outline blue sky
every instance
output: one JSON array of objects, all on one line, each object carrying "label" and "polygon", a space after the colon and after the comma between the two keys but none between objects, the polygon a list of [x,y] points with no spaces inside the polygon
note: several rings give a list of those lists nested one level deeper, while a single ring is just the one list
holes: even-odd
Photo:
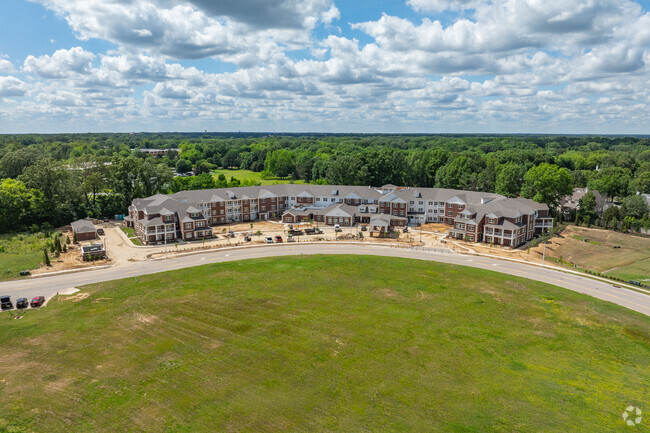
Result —
[{"label": "blue sky", "polygon": [[181,131],[394,132],[594,133],[649,134],[650,30],[649,0],[407,0],[401,1],[263,0],[3,0],[0,15],[0,132]]}]

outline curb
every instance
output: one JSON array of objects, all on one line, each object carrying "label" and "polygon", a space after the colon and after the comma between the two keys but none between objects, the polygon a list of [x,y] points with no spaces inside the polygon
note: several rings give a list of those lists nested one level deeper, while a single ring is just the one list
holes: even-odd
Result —
[{"label": "curb", "polygon": [[[181,253],[168,257],[151,258],[148,260],[156,261],[172,259],[176,257],[180,257],[224,251],[244,249],[262,248],[276,246],[282,246],[309,245],[328,244],[341,245],[339,244],[370,246],[386,247],[410,250],[420,248],[422,247],[411,247],[411,248],[399,246],[398,244],[371,243],[359,242],[331,241],[310,241],[308,242],[300,242],[295,244],[291,243],[273,244],[249,245],[236,246],[203,250]],[[458,254],[450,250],[446,253],[439,252],[436,254],[453,255]],[[426,253],[428,251],[419,250]]]},{"label": "curb", "polygon": [[515,262],[526,264],[544,269],[551,269],[556,271],[565,272],[584,277],[594,279],[614,285],[618,285],[625,288],[645,293],[650,295],[650,290],[648,290],[622,282],[609,280],[609,279],[565,268],[549,265],[542,265],[541,263],[531,262],[523,260],[505,257],[489,255],[490,254],[479,253],[473,252],[475,253],[464,253],[467,255],[472,255],[486,257],[490,258]]},{"label": "curb", "polygon": [[30,276],[29,278],[37,278],[57,275],[64,274],[81,272],[95,270],[104,269],[109,268],[115,266],[115,262],[114,264],[105,265],[74,269],[64,270],[46,273],[35,274]]}]

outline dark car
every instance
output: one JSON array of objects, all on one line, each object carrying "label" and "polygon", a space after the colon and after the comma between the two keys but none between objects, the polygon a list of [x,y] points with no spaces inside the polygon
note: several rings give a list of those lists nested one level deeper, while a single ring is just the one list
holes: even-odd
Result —
[{"label": "dark car", "polygon": [[98,228],[97,230],[97,234],[101,236],[105,234],[104,230],[102,228]]},{"label": "dark car", "polygon": [[6,295],[2,296],[0,296],[0,308],[3,310],[12,309],[13,307],[10,296]]},{"label": "dark car", "polygon": [[29,305],[28,299],[26,298],[18,298],[16,302],[16,308],[21,309],[27,308]]},{"label": "dark car", "polygon": [[109,218],[105,217],[104,216],[103,221],[104,223],[108,223],[110,221]]},{"label": "dark car", "polygon": [[36,296],[38,297],[34,297],[31,302],[31,306],[32,308],[39,307],[43,305],[45,301],[45,297],[43,296]]}]

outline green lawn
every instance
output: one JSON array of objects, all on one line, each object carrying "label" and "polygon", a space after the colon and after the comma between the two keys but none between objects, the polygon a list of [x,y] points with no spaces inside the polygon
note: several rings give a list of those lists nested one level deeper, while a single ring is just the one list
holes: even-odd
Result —
[{"label": "green lawn", "polygon": [[634,280],[643,282],[646,285],[650,285],[650,258],[629,265],[621,267],[608,272],[605,274],[607,275],[620,278],[627,280]]},{"label": "green lawn", "polygon": [[133,244],[140,246],[142,245],[142,243],[138,237],[137,239],[137,234],[135,230],[135,229],[129,227],[123,226],[122,225],[121,229],[127,236],[131,240]]},{"label": "green lawn", "polygon": [[73,299],[55,298],[44,310],[24,312],[22,320],[11,320],[12,313],[0,313],[0,427],[0,431],[93,432],[505,432],[595,432],[648,431],[647,419],[633,429],[625,425],[620,417],[627,405],[637,405],[647,412],[650,399],[650,318],[626,309],[556,287],[478,269],[413,260],[362,256],[301,256],[216,264],[84,287]]},{"label": "green lawn", "polygon": [[23,270],[31,270],[39,267],[44,258],[43,249],[45,245],[45,239],[39,235],[33,234],[15,234],[0,235],[0,280],[4,280],[13,279],[19,277],[19,272]]},{"label": "green lawn", "polygon": [[223,174],[229,182],[231,177],[234,177],[241,181],[252,181],[262,185],[294,183],[297,184],[304,184],[305,182],[299,179],[294,180],[289,178],[284,178],[262,179],[260,173],[248,170],[239,170],[219,169],[212,172],[215,179],[221,174]]}]

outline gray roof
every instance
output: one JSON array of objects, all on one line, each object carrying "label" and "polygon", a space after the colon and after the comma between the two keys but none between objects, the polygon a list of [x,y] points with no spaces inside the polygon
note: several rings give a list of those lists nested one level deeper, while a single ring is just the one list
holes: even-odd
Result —
[{"label": "gray roof", "polygon": [[82,219],[71,223],[72,228],[75,233],[83,233],[96,232],[96,229],[94,225],[90,220]]}]

